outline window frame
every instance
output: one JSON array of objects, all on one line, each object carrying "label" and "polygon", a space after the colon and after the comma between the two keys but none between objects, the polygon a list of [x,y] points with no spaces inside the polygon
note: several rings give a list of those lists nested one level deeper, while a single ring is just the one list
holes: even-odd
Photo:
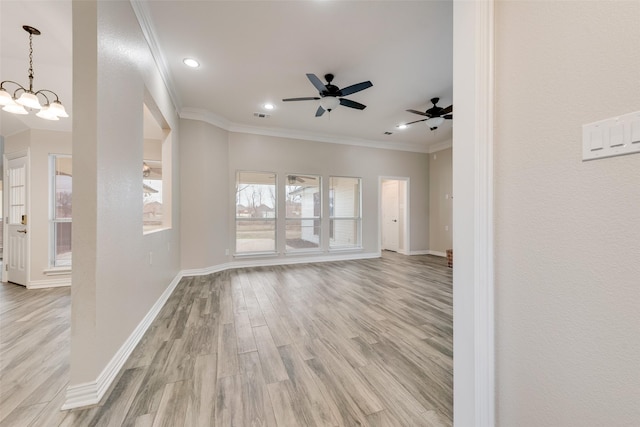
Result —
[{"label": "window frame", "polygon": [[[278,218],[279,214],[278,209],[279,200],[278,187],[278,173],[271,171],[241,170],[236,170],[235,189],[234,196],[234,256],[248,256],[271,255],[276,255],[278,248]],[[262,218],[238,217],[238,213],[240,174],[258,174],[273,175],[274,200],[273,213],[273,218]],[[273,250],[238,251],[238,224],[240,221],[247,222],[256,222],[260,221],[273,222]]]},{"label": "window frame", "polygon": [[[329,224],[329,238],[328,247],[329,251],[338,251],[361,250],[362,246],[362,185],[363,181],[361,177],[334,175],[330,175],[328,181]],[[344,178],[357,180],[358,184],[358,194],[354,201],[357,203],[357,216],[336,216],[332,210],[332,207],[335,206],[335,192],[333,191],[332,180],[335,178]],[[355,221],[356,227],[356,241],[351,245],[332,245],[335,221]]]},{"label": "window frame", "polygon": [[[50,153],[49,156],[49,266],[53,269],[68,269],[72,268],[72,258],[66,263],[60,263],[57,256],[57,246],[58,240],[57,225],[63,223],[72,224],[73,212],[70,218],[57,218],[57,197],[56,192],[57,188],[56,184],[57,158],[67,158],[71,159],[73,155],[67,154],[60,154]],[[70,194],[73,196],[73,186]],[[73,179],[73,171],[70,178]],[[70,205],[73,207],[73,200]],[[71,245],[71,254],[73,250]]]},{"label": "window frame", "polygon": [[[284,242],[285,254],[294,254],[316,252],[323,252],[323,217],[324,219],[323,211],[324,203],[323,178],[321,174],[285,173],[284,194],[285,199],[284,232]],[[317,178],[318,183],[317,190],[319,201],[318,215],[310,217],[305,216],[295,217],[290,217],[288,213],[287,205],[289,193],[287,187],[294,186],[289,183],[290,177],[300,177],[300,176]],[[287,238],[287,229],[289,222],[294,220],[299,221],[314,221],[314,235],[318,237],[317,247],[309,248],[288,249]],[[314,211],[315,209],[315,200],[314,202]],[[317,228],[317,235],[315,232]]]},{"label": "window frame", "polygon": [[[142,144],[141,181],[142,210],[141,214],[142,226],[142,234],[147,235],[172,229],[173,225],[172,218],[173,201],[172,190],[172,170],[173,132],[153,99],[145,89],[145,98],[142,105],[143,113],[144,130]],[[150,168],[149,163],[160,163],[161,179],[157,180],[161,182],[161,224],[151,224],[146,222],[145,214],[156,216],[154,212],[145,212],[145,180],[149,180],[145,175],[145,165]],[[146,152],[152,147],[156,147],[152,151],[160,154],[159,160],[151,153]]]}]

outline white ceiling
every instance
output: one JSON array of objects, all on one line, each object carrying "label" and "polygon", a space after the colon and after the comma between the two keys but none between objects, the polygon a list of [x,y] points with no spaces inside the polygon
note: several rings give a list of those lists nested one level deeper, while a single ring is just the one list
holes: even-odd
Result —
[{"label": "white ceiling", "polygon": [[[206,115],[229,129],[259,132],[304,135],[327,140],[370,141],[424,148],[450,139],[452,121],[447,120],[437,131],[429,131],[424,121],[401,131],[396,125],[423,118],[404,110],[411,108],[424,111],[431,106],[429,98],[441,97],[440,106],[450,106],[452,98],[452,1],[351,1],[307,0],[285,1],[188,1],[143,1],[136,11],[147,19],[179,109],[185,115]],[[28,37],[21,27],[24,23],[39,28],[43,34],[34,38],[35,85],[57,91],[71,115],[71,8],[69,0],[32,1],[2,0],[0,4],[1,26],[0,78],[27,83]],[[319,118],[314,117],[319,101],[281,102],[282,98],[317,96],[318,92],[306,78],[305,73],[314,73],[323,80],[326,73],[335,74],[334,85],[344,87],[370,79],[374,87],[345,97],[368,106],[361,111],[341,106]],[[7,136],[16,125],[15,116],[1,112],[0,132]],[[186,56],[200,60],[201,68],[189,69],[181,62]],[[51,123],[31,116],[27,126],[43,126]],[[276,108],[269,112],[262,107],[265,102],[275,103]],[[254,112],[270,113],[270,118],[255,118]]]}]

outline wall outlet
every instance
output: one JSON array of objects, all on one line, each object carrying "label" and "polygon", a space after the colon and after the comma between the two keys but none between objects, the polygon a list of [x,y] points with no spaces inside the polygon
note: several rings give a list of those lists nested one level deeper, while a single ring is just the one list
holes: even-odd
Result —
[{"label": "wall outlet", "polygon": [[445,225],[444,229],[445,227],[445,231],[449,231],[449,226],[447,225]]},{"label": "wall outlet", "polygon": [[149,252],[149,265],[152,265],[153,263],[153,252]]},{"label": "wall outlet", "polygon": [[228,256],[230,252],[229,249],[225,249],[225,255],[227,255]]}]

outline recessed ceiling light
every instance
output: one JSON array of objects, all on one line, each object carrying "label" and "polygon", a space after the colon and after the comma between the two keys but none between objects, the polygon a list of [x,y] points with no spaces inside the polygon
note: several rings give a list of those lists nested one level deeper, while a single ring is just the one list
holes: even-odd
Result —
[{"label": "recessed ceiling light", "polygon": [[268,110],[272,110],[276,107],[274,105],[270,103],[265,103],[263,107]]},{"label": "recessed ceiling light", "polygon": [[194,68],[196,68],[200,66],[199,62],[197,60],[190,58],[185,58],[183,61],[183,63],[189,67]]},{"label": "recessed ceiling light", "polygon": [[403,129],[407,128],[407,125],[405,124],[401,124],[397,126],[399,129]]}]

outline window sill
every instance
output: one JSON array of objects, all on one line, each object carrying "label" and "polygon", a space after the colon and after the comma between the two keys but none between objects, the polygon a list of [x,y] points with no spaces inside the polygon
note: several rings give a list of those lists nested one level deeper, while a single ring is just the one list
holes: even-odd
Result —
[{"label": "window sill", "polygon": [[361,252],[363,249],[363,247],[359,246],[357,247],[345,247],[329,248],[329,252]]},{"label": "window sill", "polygon": [[43,271],[43,274],[49,276],[64,275],[68,275],[72,273],[72,268],[70,267],[53,267]]},{"label": "window sill", "polygon": [[302,250],[288,251],[283,254],[286,256],[309,255],[316,255],[324,253],[325,252],[321,249],[306,249],[308,250],[300,249]]},{"label": "window sill", "polygon": [[278,255],[278,253],[274,251],[272,252],[255,252],[237,253],[233,254],[234,259],[235,258],[246,258],[265,257],[274,257]]},{"label": "window sill", "polygon": [[156,228],[158,229],[143,230],[143,235],[155,234],[156,233],[168,230],[171,230],[172,227],[168,226],[169,227]]}]

